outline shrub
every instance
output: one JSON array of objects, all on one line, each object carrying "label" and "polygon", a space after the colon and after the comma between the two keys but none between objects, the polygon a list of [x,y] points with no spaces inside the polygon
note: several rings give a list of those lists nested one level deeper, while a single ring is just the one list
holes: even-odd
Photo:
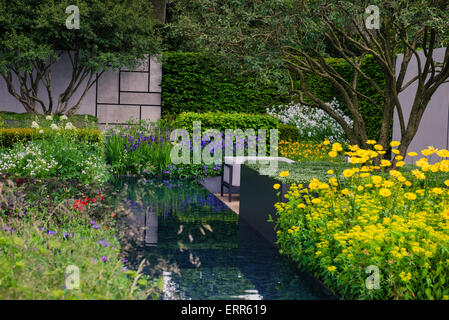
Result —
[{"label": "shrub", "polygon": [[[449,180],[431,178],[439,173],[444,173],[446,177],[449,170],[449,160],[442,160],[431,166],[426,157],[417,161],[418,168],[406,174],[392,168],[389,160],[382,160],[378,166],[372,163],[381,155],[379,150],[364,150],[352,145],[348,154],[351,158],[352,168],[327,173],[328,180],[311,179],[307,189],[300,185],[293,185],[286,196],[287,203],[278,202],[276,206],[278,216],[277,225],[278,244],[283,252],[293,258],[300,266],[310,270],[343,298],[348,299],[449,299],[449,288],[445,277],[449,271],[449,209]],[[377,290],[369,290],[368,267],[372,266],[379,269],[380,282]],[[449,154],[448,150],[439,150],[438,155],[444,158]],[[430,147],[422,153],[428,155],[437,151]],[[396,156],[397,168],[403,165],[402,159]],[[341,151],[340,146],[334,146],[333,151]]]},{"label": "shrub", "polygon": [[[5,127],[13,128],[30,128],[32,121],[36,121],[40,123],[46,121],[46,115],[42,115],[40,114],[36,115],[27,113],[19,113],[3,111],[0,111],[0,116],[5,123]],[[98,122],[98,118],[94,116],[86,114],[74,114],[76,115],[67,116],[67,121],[71,122],[77,127],[81,128],[95,126]],[[57,121],[62,121],[63,115],[51,115]]]},{"label": "shrub", "polygon": [[164,54],[162,86],[162,110],[163,116],[179,114],[183,112],[205,112],[216,111],[227,112],[264,113],[266,107],[277,101],[282,103],[286,99],[280,95],[275,87],[261,87],[250,86],[254,81],[250,78],[237,78],[229,75],[223,70],[219,69],[213,59],[204,55],[196,53],[172,52]]},{"label": "shrub", "polygon": [[279,127],[279,138],[280,140],[289,141],[299,141],[300,137],[299,131],[297,127],[295,126],[290,125],[286,124],[280,124]]},{"label": "shrub", "polygon": [[[0,128],[0,148],[11,148],[15,143],[20,142],[24,142],[34,140],[49,139],[54,133],[53,131],[47,128],[42,129],[24,128]],[[67,132],[74,133],[74,141],[85,141],[86,143],[90,143],[101,142],[103,138],[100,130],[96,129],[78,129]],[[67,130],[61,129],[62,133]]]},{"label": "shrub", "polygon": [[[337,171],[352,167],[350,165],[350,164],[342,162],[337,162],[331,163],[328,161],[301,161],[292,163],[278,162],[276,170],[268,170],[270,169],[268,165],[259,163],[253,164],[247,163],[246,165],[265,175],[265,174],[281,183],[287,184],[296,183],[308,184],[311,179],[315,178],[321,180],[326,179],[328,176],[327,171],[331,169]],[[285,177],[281,178],[280,173],[284,171],[290,173]]]},{"label": "shrub", "polygon": [[267,129],[267,138],[269,134],[269,129],[278,129],[278,121],[276,118],[269,115],[258,115],[243,113],[208,112],[204,113],[186,112],[179,115],[175,120],[173,124],[174,128],[181,128],[193,133],[193,121],[201,121],[201,129],[203,132],[208,129],[215,129],[224,134],[227,129],[233,130],[236,129],[254,129],[256,134],[258,129]]}]

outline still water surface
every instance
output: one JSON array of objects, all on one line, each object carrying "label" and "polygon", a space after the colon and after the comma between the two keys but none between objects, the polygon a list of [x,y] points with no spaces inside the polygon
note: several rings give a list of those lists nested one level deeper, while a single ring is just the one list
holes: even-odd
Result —
[{"label": "still water surface", "polygon": [[271,299],[334,299],[331,294],[306,273],[300,272],[296,266],[283,257],[243,221],[212,194],[195,182],[186,182],[122,178],[114,182],[116,189],[121,191],[122,200],[129,213],[121,222],[121,227],[127,234],[121,239],[126,256],[131,266],[136,268],[143,259],[149,262],[142,272],[154,277],[161,278],[162,299]]}]

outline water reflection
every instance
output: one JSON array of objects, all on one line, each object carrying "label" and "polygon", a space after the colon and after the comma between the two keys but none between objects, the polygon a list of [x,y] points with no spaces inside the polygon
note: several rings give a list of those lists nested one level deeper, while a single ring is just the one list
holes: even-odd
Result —
[{"label": "water reflection", "polygon": [[120,222],[123,233],[121,237],[122,247],[132,267],[136,267],[144,258],[148,262],[143,272],[160,279],[164,299],[328,299],[334,297],[305,273],[301,272],[287,260],[279,256],[275,250],[243,221],[239,221],[238,216],[224,205],[212,194],[196,183],[123,178],[115,182],[116,189],[120,190],[122,205],[128,209],[126,215]]}]

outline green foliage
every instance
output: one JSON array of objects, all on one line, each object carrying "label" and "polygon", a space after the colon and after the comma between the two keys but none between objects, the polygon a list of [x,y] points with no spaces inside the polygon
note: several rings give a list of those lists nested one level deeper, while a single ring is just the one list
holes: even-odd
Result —
[{"label": "green foliage", "polygon": [[248,77],[238,77],[231,75],[223,67],[219,67],[215,59],[202,54],[196,53],[171,52],[164,54],[162,86],[162,111],[164,116],[179,114],[183,112],[203,112],[218,111],[227,112],[264,113],[266,107],[275,102],[285,101],[285,97],[281,96],[275,86],[254,86],[255,79]]},{"label": "green foliage", "polygon": [[[0,118],[3,119],[5,128],[30,128],[33,121],[36,121],[40,124],[46,122],[45,115],[35,115],[27,113],[19,113],[3,111],[0,111]],[[98,122],[98,118],[92,115],[86,114],[76,114],[67,117],[67,121],[71,122],[75,127],[80,128],[95,127]],[[64,120],[60,120],[62,115],[54,115],[53,117],[57,123]]]},{"label": "green foliage", "polygon": [[[339,92],[327,79],[324,79],[317,75],[308,73],[305,80],[311,92],[325,102],[330,102],[335,98],[339,101],[341,110],[351,118],[351,114],[345,105],[344,101]],[[368,136],[369,139],[378,139],[382,120],[382,112],[365,99],[361,98],[359,101],[359,109],[365,122]],[[361,70],[378,84],[382,89],[385,85],[385,81],[383,71],[372,56],[366,56],[363,61],[361,66]],[[328,58],[327,61],[346,81],[351,82],[353,75],[353,68],[344,59],[332,58]],[[371,98],[381,106],[383,103],[383,98],[364,77],[360,77],[358,83],[357,89],[363,94]],[[295,83],[299,86],[298,82]]]},{"label": "green foliage", "polygon": [[221,172],[219,165],[211,164],[207,165],[203,164],[186,164],[182,163],[177,165],[172,164],[171,157],[172,144],[169,142],[170,137],[169,133],[171,124],[164,120],[152,124],[144,121],[128,122],[133,125],[126,128],[108,130],[106,134],[105,152],[106,160],[111,165],[113,174],[129,174],[142,175],[154,177],[154,176],[185,179],[200,178],[210,175],[219,175]]},{"label": "green foliage", "polygon": [[[350,168],[350,164],[342,162],[314,161],[303,161],[292,163],[278,162],[278,168],[274,171],[269,173],[270,177],[279,181],[279,183],[295,183],[308,184],[310,180],[314,178],[325,182],[329,177],[327,171],[331,169],[337,171],[342,171],[343,169]],[[255,164],[246,164],[250,167],[260,172],[268,166],[260,164]],[[289,175],[284,178],[280,178],[279,172],[288,171]]]},{"label": "green foliage", "polygon": [[284,124],[280,124],[279,127],[279,140],[290,141],[299,141],[300,137],[299,130],[295,126],[291,125]]},{"label": "green foliage", "polygon": [[[272,116],[266,115],[258,115],[242,113],[209,112],[204,113],[186,112],[179,115],[175,120],[173,124],[173,127],[186,130],[189,132],[193,132],[193,121],[201,121],[201,130],[211,129],[215,129],[225,134],[226,130],[232,130],[239,129],[243,130],[248,129],[254,129],[256,134],[258,129],[278,129],[278,119]],[[267,132],[268,137],[269,132]]]},{"label": "green foliage", "polygon": [[151,124],[144,121],[139,121],[130,127],[117,130],[110,130],[106,133],[107,137],[105,145],[105,156],[107,161],[112,167],[113,174],[143,174],[144,172],[151,175],[159,174],[171,163],[170,156],[171,145],[168,141],[167,133],[164,128],[157,125],[152,128]]},{"label": "green foliage", "polygon": [[[43,129],[43,133],[39,133],[39,129],[23,128],[0,128],[0,148],[11,148],[18,142],[25,142],[33,140],[38,140],[47,139],[51,137],[55,134],[52,130],[47,128]],[[73,141],[84,141],[88,143],[93,143],[102,142],[103,138],[100,130],[96,129],[77,129],[72,131],[61,129],[61,131],[65,131],[70,134],[75,140],[71,141],[73,144]]]},{"label": "green foliage", "polygon": [[[117,231],[114,220],[111,216],[103,214],[101,220],[95,219],[95,224],[90,222],[95,218],[91,215],[100,207],[104,210],[102,203],[103,197],[92,192],[88,198],[82,198],[87,204],[79,209],[74,209],[74,199],[62,198],[58,200],[50,199],[45,192],[34,194],[39,202],[30,199],[30,194],[21,187],[17,187],[11,182],[0,189],[0,257],[0,299],[144,299],[150,292],[154,283],[145,276],[141,278],[148,283],[144,286],[133,284],[141,276],[140,271],[127,270],[120,256],[120,244],[115,235]],[[80,288],[71,290],[66,287],[67,267],[71,265],[78,267],[80,274]],[[62,187],[58,192],[64,197]]]},{"label": "green foliage", "polygon": [[[58,176],[62,179],[77,179],[85,183],[97,183],[104,184],[109,178],[108,168],[103,158],[103,145],[99,142],[93,143],[89,142],[90,136],[85,136],[84,139],[73,130],[63,130],[55,132],[48,131],[44,140],[42,137],[29,141],[17,142],[8,150],[0,155],[0,174],[8,173],[20,177],[28,177],[45,178]],[[26,136],[32,139],[34,134],[40,134],[33,132],[30,136]],[[21,129],[24,130],[35,130],[33,129]]]}]

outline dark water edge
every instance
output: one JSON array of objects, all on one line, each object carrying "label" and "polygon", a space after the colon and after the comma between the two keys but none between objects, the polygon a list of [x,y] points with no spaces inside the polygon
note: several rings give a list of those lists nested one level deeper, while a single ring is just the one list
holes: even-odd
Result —
[{"label": "dark water edge", "polygon": [[279,255],[278,251],[205,188],[196,182],[139,179],[130,177],[122,177],[114,181],[114,187],[123,191],[123,205],[131,213],[120,222],[121,228],[127,232],[121,240],[130,267],[137,268],[143,258],[150,263],[143,269],[144,273],[161,280],[162,298],[167,300],[182,299],[206,300],[229,299],[308,300],[330,300],[339,299],[326,286],[307,272],[298,270],[297,266],[287,257]]}]

